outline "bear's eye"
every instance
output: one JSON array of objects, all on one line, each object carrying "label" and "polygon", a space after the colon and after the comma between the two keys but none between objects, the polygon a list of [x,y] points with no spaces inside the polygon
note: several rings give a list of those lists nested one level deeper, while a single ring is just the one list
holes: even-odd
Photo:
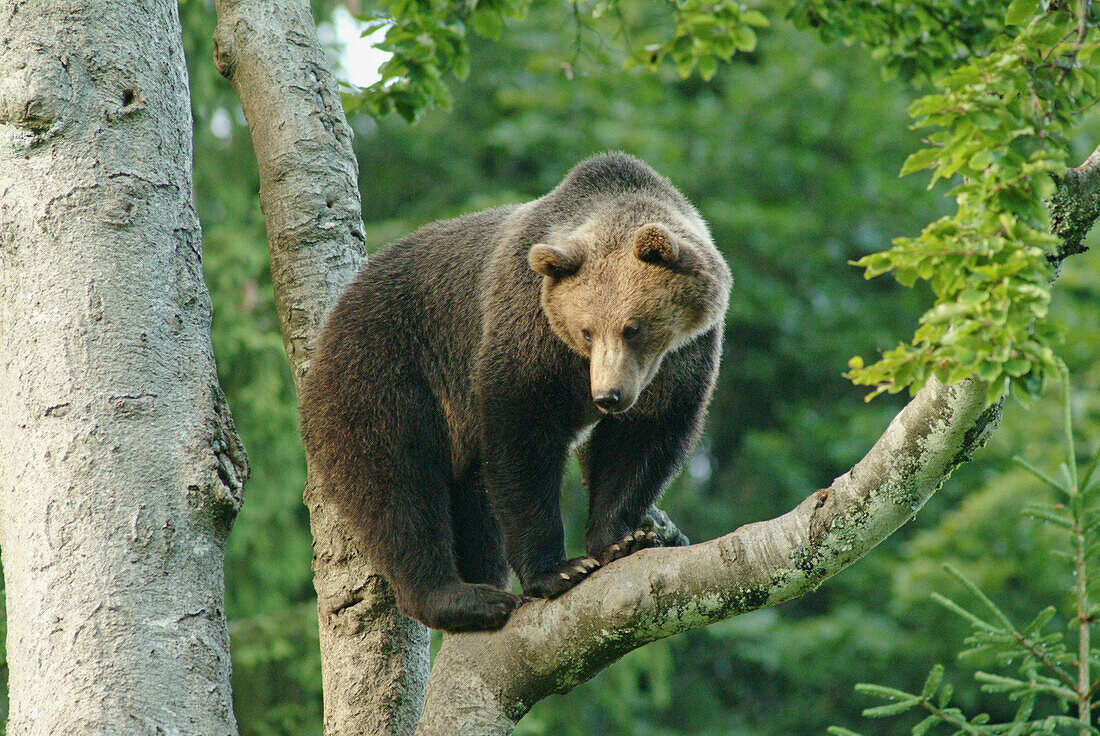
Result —
[{"label": "bear's eye", "polygon": [[640,326],[632,324],[624,327],[622,334],[624,339],[629,340],[637,336],[640,331]]},{"label": "bear's eye", "polygon": [[582,339],[587,343],[591,343],[592,339],[592,335],[590,329],[582,329],[580,332]]}]

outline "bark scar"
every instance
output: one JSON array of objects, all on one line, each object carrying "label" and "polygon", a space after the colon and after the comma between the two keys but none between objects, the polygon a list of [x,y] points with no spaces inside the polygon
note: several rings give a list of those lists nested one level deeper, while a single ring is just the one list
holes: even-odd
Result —
[{"label": "bark scar", "polygon": [[809,542],[815,545],[829,530],[832,522],[830,511],[826,506],[832,497],[829,489],[823,489],[816,492],[809,528]]}]

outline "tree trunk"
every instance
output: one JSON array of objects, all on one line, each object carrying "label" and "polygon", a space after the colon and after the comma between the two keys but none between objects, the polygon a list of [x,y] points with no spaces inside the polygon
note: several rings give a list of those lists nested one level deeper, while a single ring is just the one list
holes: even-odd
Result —
[{"label": "tree trunk", "polygon": [[[358,171],[336,82],[317,40],[309,3],[302,0],[217,0],[216,62],[241,99],[253,141],[261,180],[260,203],[266,219],[274,289],[282,334],[296,386],[307,369],[313,341],[329,308],[365,262],[363,227],[357,183]],[[392,590],[360,553],[336,510],[322,504],[312,473],[304,491],[313,534],[326,735],[411,735],[419,717],[429,663],[427,629],[395,611]]]},{"label": "tree trunk", "polygon": [[192,202],[190,105],[176,0],[8,0],[0,4],[0,540],[7,593],[11,714],[7,733],[48,735],[141,733],[231,735],[237,731],[231,705],[229,643],[224,611],[223,547],[238,509],[247,465],[216,377],[209,334],[210,302],[202,277],[200,231]]}]

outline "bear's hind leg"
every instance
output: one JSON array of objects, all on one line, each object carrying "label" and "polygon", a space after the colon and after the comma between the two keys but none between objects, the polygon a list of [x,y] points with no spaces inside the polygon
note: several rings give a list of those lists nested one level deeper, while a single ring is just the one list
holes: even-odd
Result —
[{"label": "bear's hind leg", "polygon": [[399,610],[430,627],[453,631],[498,629],[522,600],[518,597],[486,585],[470,585],[460,579],[454,548],[455,533],[450,501],[451,472],[449,444],[435,400],[418,371],[394,370],[383,380],[362,381],[373,388],[367,401],[346,403],[332,412],[343,421],[329,421],[327,430],[336,434],[328,443],[345,451],[325,453],[334,463],[326,471],[336,499],[361,533],[369,556],[393,587]]},{"label": "bear's hind leg", "polygon": [[446,480],[441,473],[428,471],[424,455],[420,455],[419,472],[408,467],[400,476],[400,484],[409,484],[409,489],[387,503],[380,516],[378,528],[384,531],[371,540],[371,556],[380,566],[394,589],[399,610],[431,627],[451,631],[487,630],[502,627],[510,614],[522,601],[519,597],[488,585],[473,585],[460,579],[454,552],[454,530],[448,501]]},{"label": "bear's hind leg", "polygon": [[[383,560],[383,567],[395,590],[400,611],[432,627],[449,631],[491,630],[501,627],[522,601],[520,597],[494,587],[506,580],[506,567],[493,561],[491,554],[479,560],[487,566],[475,580],[461,575],[460,558],[456,559],[456,537],[463,536],[467,526],[462,518],[455,519],[452,513],[447,473],[443,463],[431,462],[436,446],[408,448],[409,465],[393,478],[407,488],[397,497],[404,502],[390,503],[383,513],[382,528],[386,529],[386,541],[372,550],[372,557]],[[410,443],[423,442],[424,436],[430,436],[425,424],[416,424],[420,439],[408,438]]]},{"label": "bear's hind leg", "polygon": [[451,509],[454,532],[454,549],[459,575],[465,582],[490,585],[502,589],[507,589],[510,577],[510,570],[505,556],[502,530],[491,510],[481,479],[480,468],[476,465],[451,487]]}]

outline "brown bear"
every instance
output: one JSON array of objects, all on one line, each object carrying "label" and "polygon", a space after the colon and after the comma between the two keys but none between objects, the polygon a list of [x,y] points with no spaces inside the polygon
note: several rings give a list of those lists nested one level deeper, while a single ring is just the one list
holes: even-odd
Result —
[{"label": "brown bear", "polygon": [[[556,597],[602,565],[660,540],[639,529],[647,510],[684,463],[698,436],[717,370],[722,326],[732,279],[701,218],[682,194],[643,162],[615,152],[584,160],[550,193],[525,205],[500,207],[426,226],[373,257],[340,299],[325,323],[301,394],[301,428],[306,449],[324,490],[362,537],[368,554],[394,588],[400,611],[432,627],[455,631],[499,628],[523,599],[503,590],[513,569],[527,597]],[[590,496],[584,556],[566,560],[559,495],[563,466],[575,445]]]}]

